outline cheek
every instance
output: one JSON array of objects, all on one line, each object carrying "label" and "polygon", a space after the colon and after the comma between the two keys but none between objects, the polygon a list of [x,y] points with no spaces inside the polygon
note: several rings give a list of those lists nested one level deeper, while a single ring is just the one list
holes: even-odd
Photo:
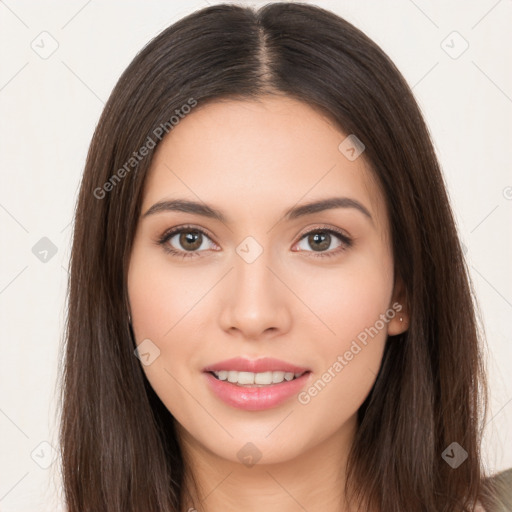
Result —
[{"label": "cheek", "polygon": [[156,393],[165,404],[172,414],[179,418],[191,413],[186,411],[191,402],[185,390],[180,384],[187,385],[191,374],[199,365],[197,359],[201,352],[200,340],[204,337],[204,327],[199,320],[207,317],[207,310],[213,306],[208,301],[208,293],[215,283],[215,277],[200,269],[193,270],[171,264],[160,256],[155,258],[153,252],[146,250],[142,247],[135,247],[131,260],[128,276],[128,290],[134,335],[138,345],[148,339],[157,347],[158,355],[150,365],[142,365],[144,373]]},{"label": "cheek", "polygon": [[[288,277],[291,287],[307,306],[311,314],[296,316],[296,320],[303,323],[303,328],[312,327],[316,324],[321,335],[316,337],[323,349],[329,352],[348,349],[351,340],[375,324],[389,308],[393,289],[393,278],[390,258],[385,255],[381,248],[380,252],[367,251],[348,258],[336,268],[330,267],[318,268],[313,272],[309,269],[292,269]],[[380,321],[378,327],[383,331],[381,337],[386,337],[388,324],[382,325]],[[308,275],[307,279],[299,278]]]},{"label": "cheek", "polygon": [[390,268],[391,260],[369,256],[339,267],[338,271],[321,269],[307,285],[296,281],[294,285],[298,295],[307,298],[308,307],[316,315],[305,315],[297,329],[311,332],[314,324],[318,326],[309,353],[314,354],[316,374],[310,386],[298,400],[313,416],[326,420],[325,413],[338,424],[355,413],[370,391],[379,370],[387,337],[387,327],[395,312],[390,307],[393,284],[393,277]]},{"label": "cheek", "polygon": [[207,271],[198,267],[192,269],[177,265],[153,250],[148,250],[143,247],[135,249],[132,255],[128,277],[128,290],[134,330],[138,341],[148,338],[160,341],[162,345],[161,349],[165,349],[165,340],[172,338],[174,332],[194,314],[194,310],[198,304],[215,282],[214,276],[209,275]]}]

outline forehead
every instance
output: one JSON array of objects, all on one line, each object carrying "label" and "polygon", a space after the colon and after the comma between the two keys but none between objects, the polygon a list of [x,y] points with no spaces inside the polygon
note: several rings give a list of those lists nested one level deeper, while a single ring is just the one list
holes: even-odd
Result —
[{"label": "forehead", "polygon": [[303,102],[287,97],[268,96],[255,100],[222,100],[198,105],[168,133],[158,147],[146,180],[143,201],[143,211],[159,200],[179,197],[217,205],[229,216],[240,220],[255,214],[277,216],[294,204],[337,195],[356,199],[365,205],[381,230],[386,229],[386,213],[383,198],[372,172],[362,156],[352,161],[340,151],[339,145],[348,137],[317,109]]}]

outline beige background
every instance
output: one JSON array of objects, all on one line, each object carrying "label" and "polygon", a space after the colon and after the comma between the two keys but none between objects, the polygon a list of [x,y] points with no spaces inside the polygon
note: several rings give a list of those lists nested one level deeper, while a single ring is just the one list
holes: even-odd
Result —
[{"label": "beige background", "polygon": [[[46,1],[36,2],[8,0],[0,3],[0,177],[0,220],[2,244],[0,270],[1,357],[0,367],[0,512],[60,511],[58,464],[52,458],[58,449],[55,413],[57,364],[63,327],[72,213],[88,145],[103,105],[119,76],[140,48],[165,27],[192,11],[217,2],[196,1]],[[512,467],[512,270],[512,174],[512,43],[510,33],[512,0],[482,0],[477,2],[416,0],[374,1],[306,1],[333,10],[367,33],[389,54],[412,87],[429,125],[445,175],[488,336],[492,401],[483,454],[490,472]],[[266,2],[240,2],[258,6]]]}]

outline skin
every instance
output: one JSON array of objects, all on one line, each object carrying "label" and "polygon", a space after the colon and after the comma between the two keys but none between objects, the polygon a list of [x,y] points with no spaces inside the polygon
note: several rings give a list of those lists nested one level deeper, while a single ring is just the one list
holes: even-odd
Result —
[{"label": "skin", "polygon": [[[278,407],[263,411],[244,411],[225,404],[210,391],[202,371],[205,366],[236,356],[249,358],[274,357],[312,370],[306,388],[319,379],[365,328],[372,326],[397,300],[401,305],[403,285],[395,280],[387,210],[381,192],[362,156],[351,162],[337,147],[347,136],[315,108],[293,99],[280,96],[266,96],[257,101],[220,101],[198,106],[167,135],[158,147],[144,188],[142,208],[129,265],[128,286],[132,323],[137,343],[149,337],[161,354],[143,369],[153,388],[175,419],[188,473],[199,483],[200,491],[186,506],[207,511],[272,511],[322,510],[326,512],[348,510],[342,503],[346,459],[355,434],[357,411],[370,391],[378,373],[387,336],[405,331],[408,320],[405,305],[309,403],[301,405],[295,396]],[[185,259],[170,255],[155,241],[169,228],[189,224],[208,233],[193,256]],[[292,220],[282,219],[287,208],[334,196],[345,196],[361,202],[371,214],[371,220],[354,208],[335,208]],[[203,202],[223,211],[227,223],[190,213],[168,211],[142,216],[156,202],[179,198]],[[355,241],[341,252],[344,244],[334,234],[320,252],[306,233],[321,228],[338,228]],[[248,235],[254,238],[264,251],[250,264],[235,251]],[[251,468],[241,463],[236,453],[249,441],[261,452],[261,460]],[[179,252],[194,252],[178,234],[166,243]]]}]

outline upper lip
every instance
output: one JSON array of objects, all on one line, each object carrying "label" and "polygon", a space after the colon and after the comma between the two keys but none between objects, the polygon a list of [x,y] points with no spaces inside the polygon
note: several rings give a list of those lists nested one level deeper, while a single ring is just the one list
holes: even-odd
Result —
[{"label": "upper lip", "polygon": [[290,372],[295,374],[310,371],[308,368],[301,367],[284,361],[273,358],[262,358],[253,360],[240,357],[229,359],[204,367],[204,372],[221,371],[242,371],[256,373],[261,373],[269,371],[279,371]]}]

